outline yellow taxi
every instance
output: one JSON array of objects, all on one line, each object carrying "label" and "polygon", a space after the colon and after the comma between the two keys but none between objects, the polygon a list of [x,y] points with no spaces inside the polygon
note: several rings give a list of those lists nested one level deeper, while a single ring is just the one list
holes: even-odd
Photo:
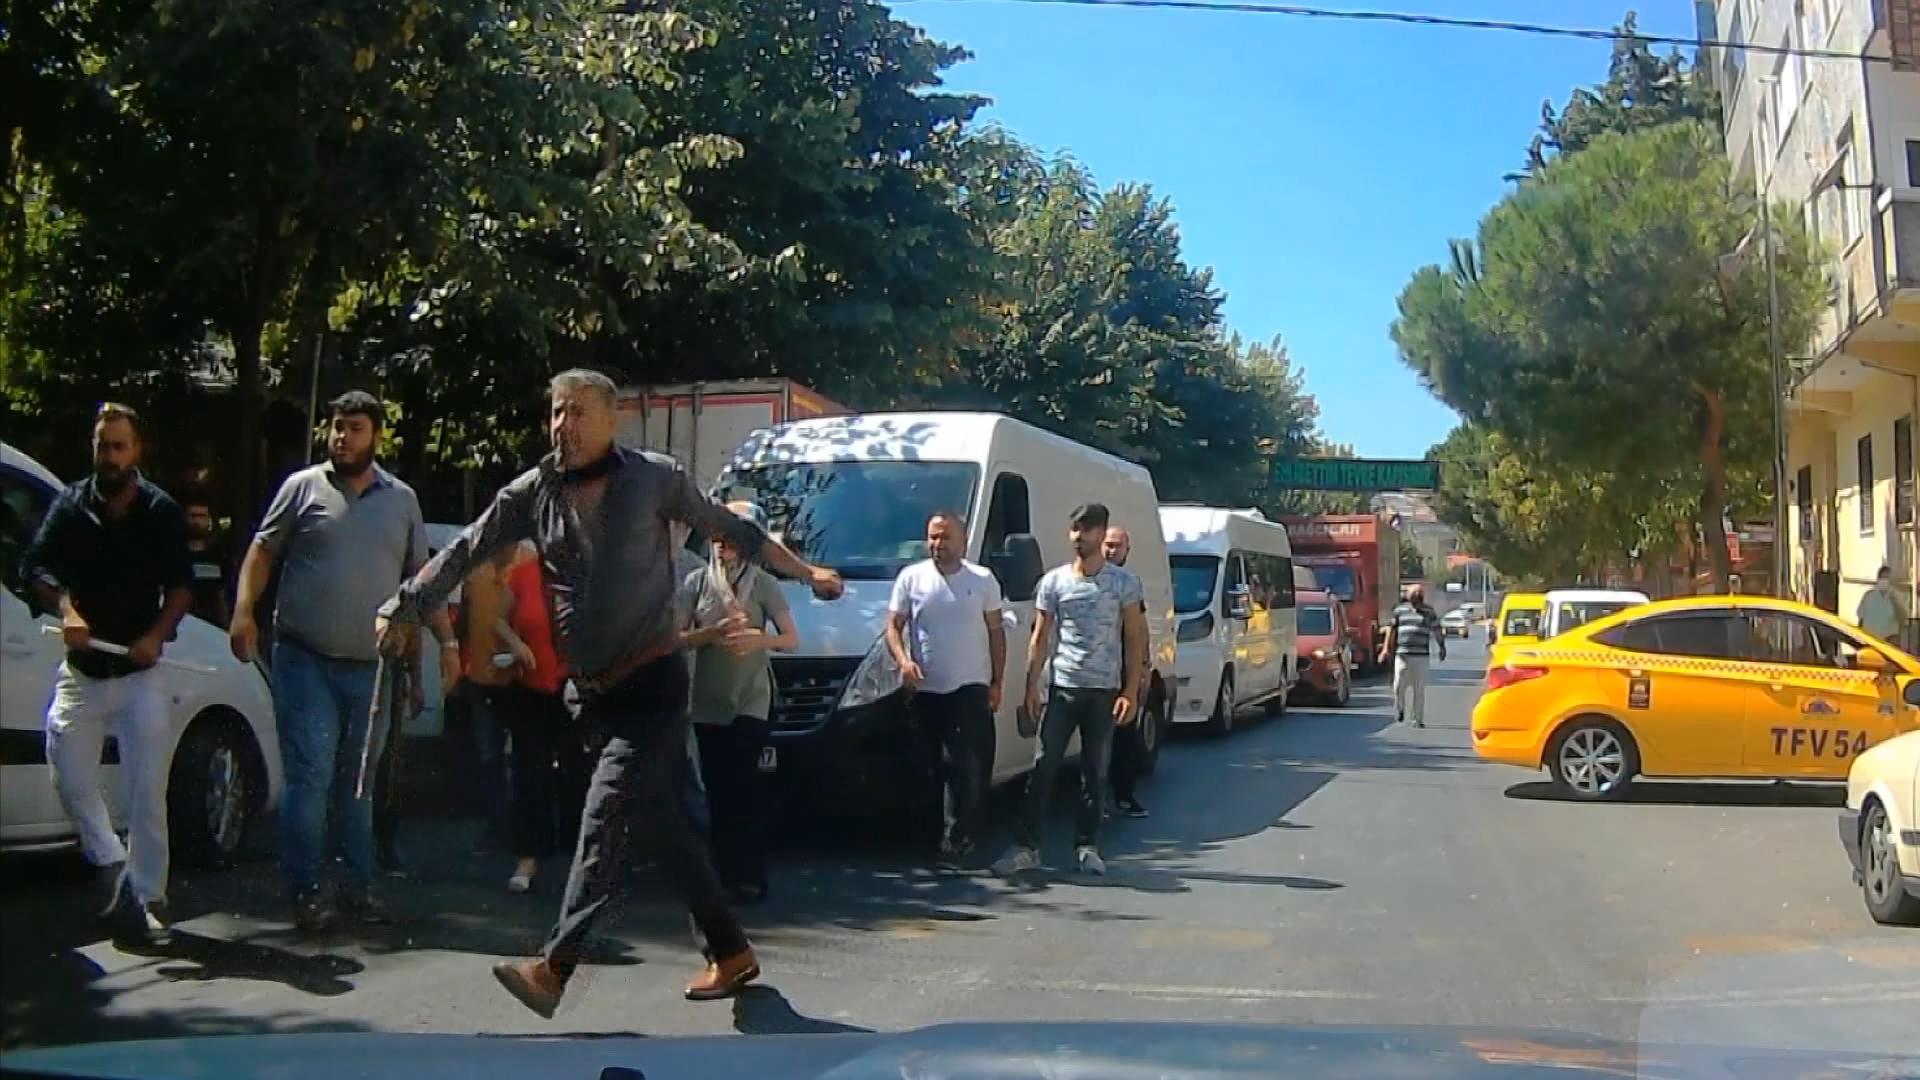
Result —
[{"label": "yellow taxi", "polygon": [[1637,605],[1547,640],[1516,645],[1491,669],[1471,720],[1471,742],[1482,759],[1547,771],[1563,795],[1586,800],[1618,799],[1636,777],[1844,780],[1854,759],[1876,744],[1920,726],[1920,709],[1905,702],[1905,686],[1920,675],[1920,660],[1812,606],[1760,596],[1686,597]]},{"label": "yellow taxi", "polygon": [[1538,641],[1544,615],[1546,599],[1544,593],[1507,593],[1489,630],[1488,665],[1490,669],[1502,662],[1502,658],[1515,647]]}]

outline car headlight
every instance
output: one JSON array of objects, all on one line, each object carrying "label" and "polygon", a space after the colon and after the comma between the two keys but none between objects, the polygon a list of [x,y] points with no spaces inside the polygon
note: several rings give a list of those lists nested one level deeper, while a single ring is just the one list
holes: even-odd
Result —
[{"label": "car headlight", "polygon": [[1311,655],[1313,659],[1323,661],[1332,659],[1334,654],[1324,647],[1313,649]]},{"label": "car headlight", "polygon": [[850,678],[837,708],[852,709],[876,703],[899,691],[904,684],[900,670],[882,634],[877,638]]},{"label": "car headlight", "polygon": [[1192,642],[1205,640],[1213,634],[1215,626],[1214,617],[1210,611],[1180,624],[1176,632],[1176,642]]}]

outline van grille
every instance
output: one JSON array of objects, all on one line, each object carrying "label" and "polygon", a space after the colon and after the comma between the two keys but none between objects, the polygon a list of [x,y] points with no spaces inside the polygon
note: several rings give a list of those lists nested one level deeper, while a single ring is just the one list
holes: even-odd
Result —
[{"label": "van grille", "polygon": [[793,658],[775,657],[772,664],[775,693],[771,729],[783,733],[803,733],[816,729],[827,720],[859,664],[859,658]]}]

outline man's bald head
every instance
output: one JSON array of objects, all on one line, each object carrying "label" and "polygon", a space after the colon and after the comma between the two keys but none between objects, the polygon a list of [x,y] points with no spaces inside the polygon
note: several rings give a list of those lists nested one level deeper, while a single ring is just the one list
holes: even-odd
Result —
[{"label": "man's bald head", "polygon": [[1130,553],[1131,541],[1128,533],[1123,527],[1113,526],[1107,530],[1104,540],[1104,556],[1107,561],[1124,567]]}]

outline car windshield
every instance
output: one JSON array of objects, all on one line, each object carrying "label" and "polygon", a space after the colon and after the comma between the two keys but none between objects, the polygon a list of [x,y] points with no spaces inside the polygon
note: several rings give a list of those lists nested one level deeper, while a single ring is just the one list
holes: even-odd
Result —
[{"label": "car windshield", "polygon": [[1501,630],[1502,636],[1536,636],[1540,629],[1541,610],[1532,608],[1515,608],[1506,613]]},{"label": "car windshield", "polygon": [[720,481],[717,493],[725,500],[750,500],[760,505],[767,515],[769,532],[805,561],[834,569],[849,579],[889,580],[907,565],[926,557],[925,528],[928,517],[940,509],[969,516],[980,470],[973,463],[893,460],[766,464],[727,469]]},{"label": "car windshield", "polygon": [[1169,558],[1175,609],[1180,614],[1196,613],[1207,609],[1212,602],[1220,561],[1218,557],[1199,555],[1176,555]]},{"label": "car windshield", "polygon": [[1302,636],[1312,636],[1319,637],[1330,636],[1333,632],[1333,622],[1330,608],[1323,605],[1307,605],[1299,608],[1297,615],[1297,633]]},{"label": "car windshield", "polygon": [[1352,567],[1342,564],[1315,564],[1311,568],[1321,588],[1344,601],[1354,600],[1356,593],[1355,577]]}]

